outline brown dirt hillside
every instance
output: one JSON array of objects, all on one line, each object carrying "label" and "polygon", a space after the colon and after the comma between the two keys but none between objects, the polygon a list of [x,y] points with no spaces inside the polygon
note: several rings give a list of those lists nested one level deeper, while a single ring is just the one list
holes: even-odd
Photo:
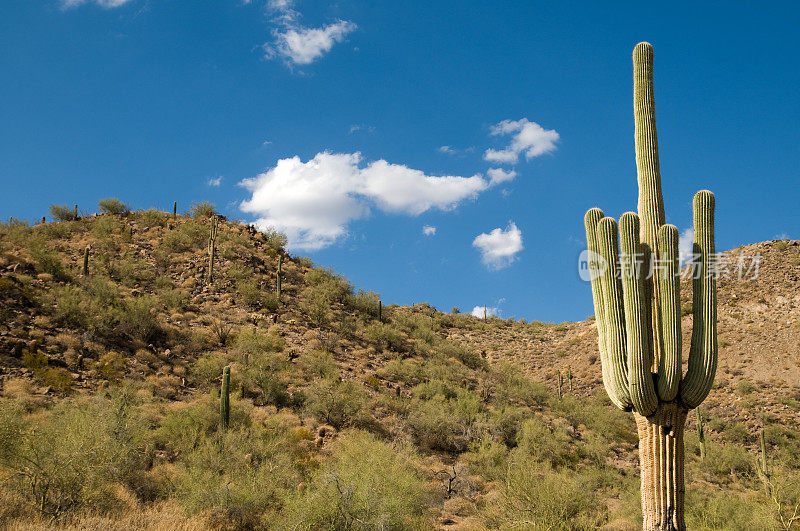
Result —
[{"label": "brown dirt hillside", "polygon": [[[173,216],[153,210],[99,215],[32,226],[18,222],[0,223],[0,528],[132,528],[163,519],[183,529],[345,528],[430,529],[494,529],[533,525],[561,529],[636,529],[638,523],[636,434],[631,417],[612,408],[602,387],[594,322],[556,324],[445,314],[425,304],[403,307],[385,303],[378,319],[378,293],[356,290],[342,275],[285,252],[285,236],[220,219],[213,282],[208,282],[209,209],[196,208],[192,215]],[[741,247],[726,255],[762,255],[758,277],[719,281],[719,368],[715,387],[703,406],[712,452],[701,462],[696,437],[687,437],[689,492],[695,512],[688,516],[695,528],[769,528],[800,496],[789,487],[779,505],[764,494],[754,467],[757,429],[765,428],[776,479],[796,477],[800,460],[800,241],[773,241]],[[221,371],[231,365],[235,419],[229,432],[218,429],[218,393]],[[69,476],[57,465],[60,458],[86,464],[80,477]],[[48,445],[47,432],[63,436],[65,430],[84,435],[64,438],[64,449]],[[105,422],[84,431],[86,410]],[[688,308],[683,323],[686,351],[692,326]],[[120,425],[137,432],[121,443],[116,438]],[[111,465],[93,475],[105,448]],[[557,371],[564,375],[563,398],[555,395]],[[276,295],[278,259],[282,257],[282,294]],[[685,303],[692,297],[688,282],[681,293]],[[87,247],[89,274],[81,272]],[[91,440],[92,433],[110,433],[106,439]]]},{"label": "brown dirt hillside", "polygon": [[[800,425],[798,410],[786,404],[787,399],[800,400],[800,241],[777,240],[738,247],[723,253],[729,276],[718,281],[718,328],[719,358],[715,387],[703,406],[732,419],[743,421],[752,429],[760,427],[754,412],[761,411],[782,422]],[[486,352],[491,361],[506,360],[517,363],[536,380],[555,386],[558,370],[565,379],[571,371],[576,394],[594,394],[603,392],[595,322],[591,320],[529,327],[522,329],[498,320],[470,330],[452,330],[448,336]],[[691,335],[691,280],[683,279],[681,295],[685,314],[683,318],[684,372]],[[757,275],[746,269],[754,263],[749,257],[759,256]],[[745,257],[741,279],[735,270],[739,257]],[[742,391],[752,388],[759,392],[752,392],[752,400],[743,400]],[[591,296],[587,284],[587,297]]]}]

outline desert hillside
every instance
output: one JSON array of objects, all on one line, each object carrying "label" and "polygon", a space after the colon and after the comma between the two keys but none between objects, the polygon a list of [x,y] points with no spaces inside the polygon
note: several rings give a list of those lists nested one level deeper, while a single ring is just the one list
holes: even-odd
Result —
[{"label": "desert hillside", "polygon": [[[73,216],[63,208],[63,220],[30,226],[13,220],[0,226],[0,528],[309,529],[538,529],[639,529],[637,433],[631,416],[613,408],[603,390],[594,322],[547,323],[443,313],[425,304],[404,308],[351,285],[343,276],[284,250],[285,237],[219,218],[210,204],[198,204],[180,216],[154,210]],[[758,273],[719,281],[719,365],[714,389],[700,409],[705,423],[705,456],[701,456],[694,414],[687,424],[687,523],[691,529],[791,529],[800,491],[800,241],[772,241],[728,250],[727,256],[761,256]],[[230,428],[219,427],[219,388],[223,367],[231,366],[233,396]],[[691,332],[691,284],[683,284],[685,353]],[[768,474],[761,472],[758,440],[764,434]],[[216,218],[215,257],[210,268],[209,245]]]}]

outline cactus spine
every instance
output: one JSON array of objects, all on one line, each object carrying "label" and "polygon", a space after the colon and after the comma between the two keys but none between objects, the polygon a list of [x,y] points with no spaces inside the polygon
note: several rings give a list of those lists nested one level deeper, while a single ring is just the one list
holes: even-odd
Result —
[{"label": "cactus spine", "polygon": [[696,420],[701,461],[705,459],[706,451],[705,440],[705,436],[703,422],[701,413],[699,408],[695,409],[696,416]]},{"label": "cactus spine", "polygon": [[716,283],[714,271],[714,194],[705,190],[698,192],[693,199],[694,233],[693,331],[686,375],[681,379],[681,322],[677,227],[665,224],[655,120],[653,81],[653,52],[651,44],[642,42],[633,51],[634,87],[635,149],[639,190],[638,213],[624,213],[618,223],[597,208],[589,209],[585,218],[589,264],[604,385],[611,400],[620,409],[634,412],[640,442],[641,490],[644,530],[684,530],[684,455],[683,432],[688,411],[700,405],[707,395],[713,382],[717,361],[716,320]]},{"label": "cactus spine", "polygon": [[229,394],[230,382],[230,367],[226,366],[223,370],[220,399],[220,417],[221,427],[226,430],[229,426],[230,414],[230,398]]},{"label": "cactus spine", "polygon": [[211,221],[210,233],[208,247],[208,284],[213,283],[213,272],[215,259],[216,245],[216,241],[219,224],[219,220],[217,216],[213,214]]},{"label": "cactus spine", "polygon": [[89,259],[90,247],[86,246],[83,257],[83,262],[82,275],[85,277],[89,275]]}]

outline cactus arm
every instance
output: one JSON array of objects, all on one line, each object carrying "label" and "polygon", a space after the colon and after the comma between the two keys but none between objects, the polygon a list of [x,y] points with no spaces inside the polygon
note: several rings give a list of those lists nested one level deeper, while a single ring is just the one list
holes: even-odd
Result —
[{"label": "cactus arm", "polygon": [[[598,222],[604,217],[603,211],[598,208],[591,208],[585,215],[585,224],[587,244],[587,249],[589,252],[588,261],[595,316],[595,322],[598,334],[598,344],[600,353],[605,352],[605,316],[601,285],[600,274],[598,267],[597,257],[599,256],[596,231]],[[606,375],[604,371],[603,378],[605,380]]]},{"label": "cactus arm", "polygon": [[[635,46],[633,53],[635,144],[635,154],[639,189],[638,212],[641,220],[640,233],[641,242],[649,248],[652,260],[658,260],[657,239],[657,231],[665,222],[665,215],[661,184],[660,168],[656,127],[653,75],[653,48],[648,42],[641,42]],[[660,316],[658,285],[658,273],[654,272],[653,278],[647,281],[645,287],[645,300],[651,308],[651,314],[654,369],[658,367],[661,355],[661,334]]]},{"label": "cactus arm", "polygon": [[687,372],[681,385],[681,399],[688,408],[695,408],[705,399],[713,383],[717,362],[717,299],[715,261],[714,220],[715,197],[710,191],[703,190],[696,193],[693,200],[694,222],[694,252],[697,258],[693,283],[693,328]]},{"label": "cactus arm", "polygon": [[662,401],[669,402],[676,398],[682,373],[682,338],[680,301],[679,236],[678,229],[673,225],[662,225],[658,232],[658,250],[660,259],[655,269],[659,271],[659,284],[662,332],[661,336],[662,342],[661,356],[659,362],[657,387],[658,395]]},{"label": "cactus arm", "polygon": [[619,269],[618,260],[617,223],[613,218],[604,217],[597,224],[597,245],[599,253],[605,262],[606,266],[600,277],[603,303],[605,338],[605,350],[600,353],[605,387],[612,402],[621,409],[627,411],[631,410],[633,405],[629,394],[625,344],[626,340],[624,322],[621,284],[617,274]]},{"label": "cactus arm", "polygon": [[639,238],[640,224],[638,215],[629,211],[620,217],[620,262],[623,292],[623,301],[626,335],[628,376],[630,397],[636,412],[647,417],[656,411],[658,400],[653,385],[650,336],[648,330],[650,323],[649,307],[645,304],[644,291],[646,271],[642,268],[646,264],[647,252],[646,247],[641,244]]}]

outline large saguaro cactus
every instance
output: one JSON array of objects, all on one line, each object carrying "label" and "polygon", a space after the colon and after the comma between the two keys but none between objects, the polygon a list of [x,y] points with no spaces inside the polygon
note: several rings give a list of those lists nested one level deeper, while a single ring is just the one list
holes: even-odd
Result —
[{"label": "large saguaro cactus", "polygon": [[717,364],[716,314],[716,283],[714,269],[714,195],[705,189],[694,196],[693,327],[687,373],[682,376],[680,287],[677,227],[665,223],[655,120],[653,81],[653,49],[648,42],[637,44],[633,53],[634,87],[635,148],[639,190],[638,213],[628,212],[620,217],[619,225],[597,208],[589,209],[585,218],[589,262],[604,385],[612,402],[622,410],[633,411],[639,435],[643,524],[645,530],[684,530],[684,426],[688,411],[700,405],[711,389]]}]

